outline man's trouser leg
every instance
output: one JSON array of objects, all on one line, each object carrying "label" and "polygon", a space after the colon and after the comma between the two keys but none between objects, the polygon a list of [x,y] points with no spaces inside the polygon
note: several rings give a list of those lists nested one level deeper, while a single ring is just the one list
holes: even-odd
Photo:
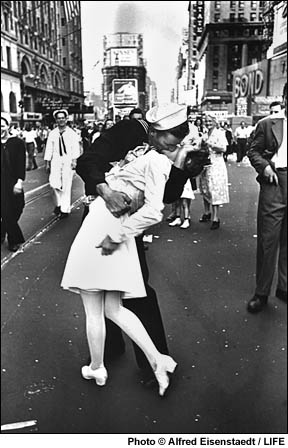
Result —
[{"label": "man's trouser leg", "polygon": [[277,288],[283,291],[287,291],[287,171],[281,172],[281,170],[278,174],[280,187],[282,191],[282,196],[285,201],[286,207],[284,217],[282,224],[280,238],[280,244],[278,264],[278,279]]},{"label": "man's trouser leg", "polygon": [[[143,324],[158,350],[162,353],[167,354],[169,353],[162,319],[157,299],[156,293],[152,287],[148,285],[148,279],[149,275],[142,236],[135,238],[137,247],[140,264],[147,294],[147,297],[143,298],[128,299],[123,301],[124,306],[136,314]],[[141,349],[137,345],[133,344],[138,366],[143,369],[151,369],[150,365]]]},{"label": "man's trouser leg", "polygon": [[13,194],[9,196],[9,200],[3,207],[2,218],[4,227],[7,233],[8,244],[11,245],[18,244],[22,244],[25,240],[23,234],[19,225],[18,226],[18,221],[23,211],[24,205],[24,192],[15,195]]},{"label": "man's trouser leg", "polygon": [[270,184],[262,181],[260,190],[257,220],[257,251],[256,274],[256,294],[269,296],[276,267],[278,252],[280,245],[280,236],[282,231],[282,227],[285,221],[286,209],[285,199],[280,185]]}]

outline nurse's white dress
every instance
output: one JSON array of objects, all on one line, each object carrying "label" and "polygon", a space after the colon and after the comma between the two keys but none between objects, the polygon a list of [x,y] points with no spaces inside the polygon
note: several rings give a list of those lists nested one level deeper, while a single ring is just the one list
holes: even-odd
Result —
[{"label": "nurse's white dress", "polygon": [[[146,292],[144,284],[134,237],[140,234],[150,226],[162,220],[163,200],[164,188],[170,172],[172,163],[166,156],[151,150],[118,170],[107,175],[106,181],[112,189],[125,192],[132,200],[132,214],[127,214],[120,218],[115,218],[108,210],[103,199],[99,197],[89,205],[89,213],[86,217],[71,247],[66,264],[61,284],[62,288],[81,294],[81,290],[90,291],[122,291],[122,298],[146,297]],[[108,234],[116,242],[120,242],[116,250],[110,255],[105,256],[101,254],[102,249],[97,247]]]}]

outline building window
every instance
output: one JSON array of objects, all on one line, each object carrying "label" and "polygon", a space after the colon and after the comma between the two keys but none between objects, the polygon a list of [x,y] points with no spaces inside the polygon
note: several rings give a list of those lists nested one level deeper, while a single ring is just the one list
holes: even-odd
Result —
[{"label": "building window", "polygon": [[230,16],[229,17],[231,22],[234,22],[235,20],[235,13],[230,13]]},{"label": "building window", "polygon": [[218,70],[214,70],[213,72],[212,81],[212,89],[214,90],[218,90]]},{"label": "building window", "polygon": [[12,69],[11,62],[11,48],[7,46],[6,48],[7,62],[7,69],[10,70]]},{"label": "building window", "polygon": [[235,9],[236,7],[236,1],[230,1],[230,9]]},{"label": "building window", "polygon": [[214,16],[214,22],[216,23],[220,22],[220,13],[215,13]]},{"label": "building window", "polygon": [[221,2],[219,1],[215,1],[214,4],[214,8],[218,10],[219,10],[221,6]]},{"label": "building window", "polygon": [[233,78],[231,73],[228,73],[227,76],[227,91],[232,91],[233,85]]},{"label": "building window", "polygon": [[254,13],[250,13],[250,21],[253,22],[257,21],[257,14],[253,12]]},{"label": "building window", "polygon": [[257,9],[257,1],[251,1],[251,9]]},{"label": "building window", "polygon": [[66,57],[63,57],[63,66],[66,66]]},{"label": "building window", "polygon": [[9,109],[11,113],[17,113],[16,98],[15,94],[13,93],[15,92],[10,92],[9,97]]},{"label": "building window", "polygon": [[62,46],[65,46],[66,45],[66,41],[65,38],[62,38]]},{"label": "building window", "polygon": [[239,1],[238,4],[239,9],[244,9],[244,7],[245,1]]},{"label": "building window", "polygon": [[66,22],[65,24],[65,18],[62,17],[61,20],[61,26],[65,26]]},{"label": "building window", "polygon": [[4,15],[4,27],[5,31],[9,31],[9,20],[8,13],[5,12]]},{"label": "building window", "polygon": [[243,22],[244,20],[244,13],[239,12],[241,13],[238,14],[238,18],[240,22]]}]

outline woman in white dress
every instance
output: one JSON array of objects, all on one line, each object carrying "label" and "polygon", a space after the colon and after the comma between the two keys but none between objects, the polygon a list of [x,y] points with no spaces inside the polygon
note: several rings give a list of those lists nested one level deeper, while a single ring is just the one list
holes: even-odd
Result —
[{"label": "woman in white dress", "polygon": [[[117,219],[110,213],[101,197],[97,197],[90,206],[89,213],[85,219],[72,245],[67,261],[61,285],[65,289],[81,294],[86,314],[86,330],[91,359],[91,365],[82,367],[82,376],[86,379],[94,379],[99,386],[105,385],[108,375],[103,362],[105,341],[105,316],[118,325],[144,352],[153,370],[159,385],[159,394],[163,396],[169,384],[169,374],[174,371],[177,364],[170,356],[161,354],[156,348],[141,322],[134,313],[122,306],[121,301],[134,297],[146,297],[146,292],[141,271],[134,237],[140,234],[149,227],[162,220],[163,200],[164,189],[173,163],[179,151],[179,144],[188,131],[186,117],[179,105],[173,105],[174,114],[169,116],[169,131],[152,129],[149,140],[153,145],[153,134],[161,134],[156,147],[148,145],[140,150],[141,155],[128,163],[116,166],[106,175],[106,182],[111,189],[126,193],[131,200],[131,212]],[[171,133],[171,119],[175,126]],[[131,160],[129,152],[127,159]]]},{"label": "woman in white dress", "polygon": [[208,130],[208,133],[203,135],[202,139],[203,143],[208,145],[209,153],[211,164],[205,167],[200,176],[199,188],[203,197],[204,205],[204,213],[200,219],[200,222],[206,222],[211,220],[210,206],[212,206],[212,221],[211,230],[215,230],[220,227],[219,206],[226,203],[229,203],[228,178],[227,170],[223,155],[225,152],[228,144],[226,138],[225,133],[221,128],[217,128],[217,120],[211,116],[206,116],[205,124]]}]

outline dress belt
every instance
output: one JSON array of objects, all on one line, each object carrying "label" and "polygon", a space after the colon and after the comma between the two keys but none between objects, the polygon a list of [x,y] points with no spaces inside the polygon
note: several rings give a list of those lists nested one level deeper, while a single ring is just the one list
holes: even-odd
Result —
[{"label": "dress belt", "polygon": [[287,171],[287,167],[280,167],[275,169],[278,169],[276,170],[281,172],[282,170],[283,172]]}]

